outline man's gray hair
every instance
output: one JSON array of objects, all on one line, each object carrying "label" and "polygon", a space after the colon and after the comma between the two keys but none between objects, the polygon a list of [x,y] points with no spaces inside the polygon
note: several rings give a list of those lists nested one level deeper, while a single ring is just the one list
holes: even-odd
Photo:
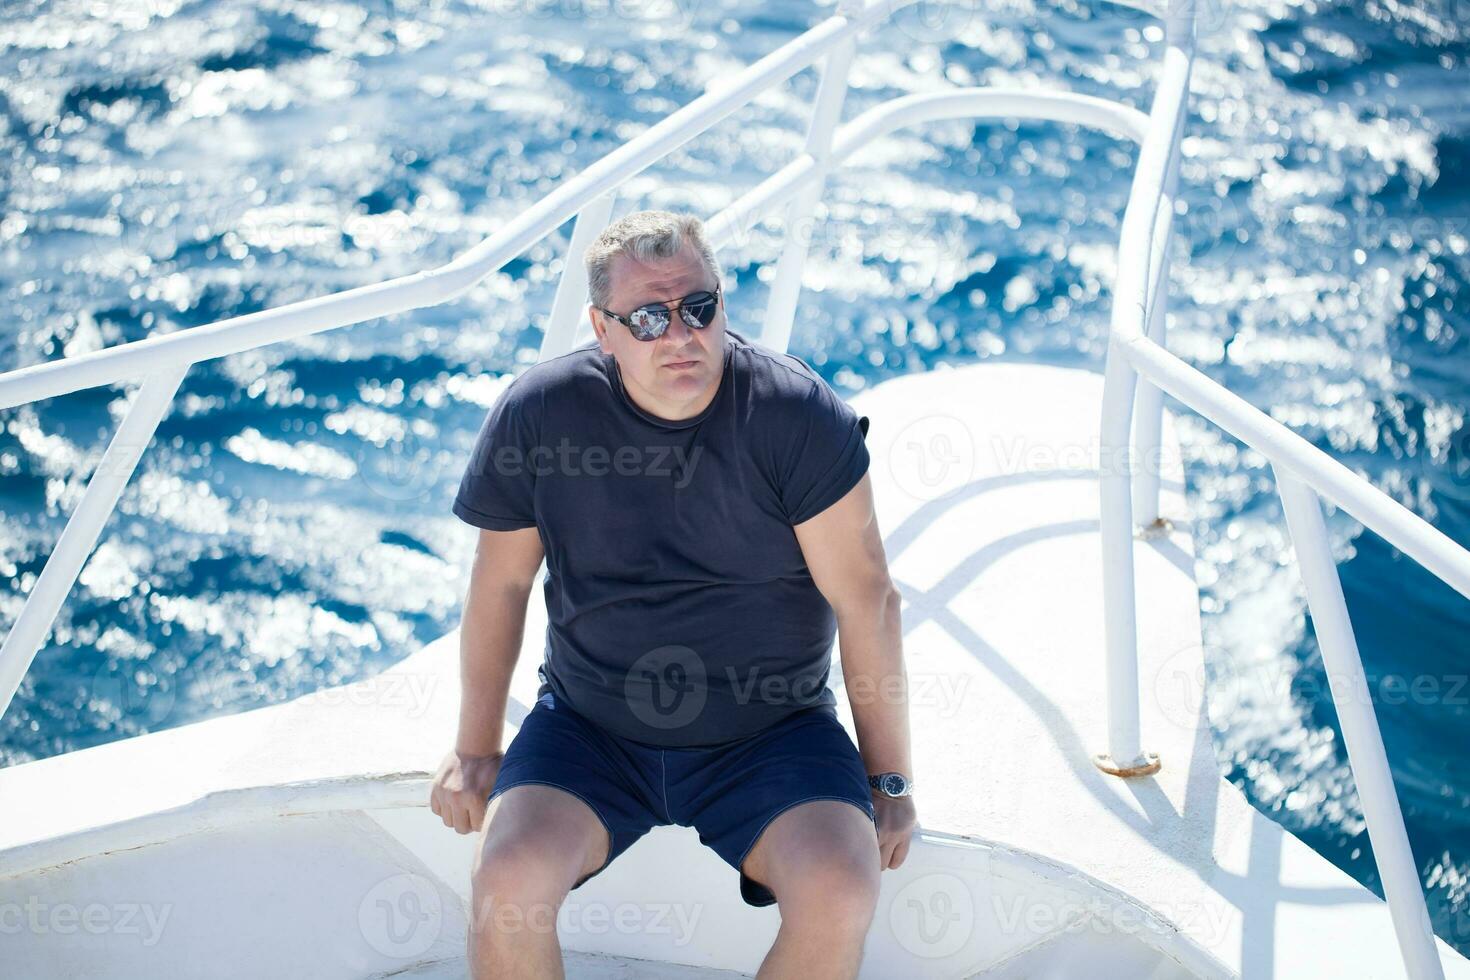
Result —
[{"label": "man's gray hair", "polygon": [[701,220],[693,214],[656,210],[645,210],[628,214],[606,228],[586,250],[585,259],[589,296],[594,306],[607,307],[612,291],[611,266],[619,255],[626,255],[640,262],[671,258],[681,253],[686,243],[691,245],[718,285],[722,281],[714,253],[706,238]]}]

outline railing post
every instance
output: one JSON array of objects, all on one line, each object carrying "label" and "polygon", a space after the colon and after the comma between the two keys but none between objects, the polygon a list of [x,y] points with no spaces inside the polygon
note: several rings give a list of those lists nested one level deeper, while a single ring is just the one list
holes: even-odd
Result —
[{"label": "railing post", "polygon": [[[848,88],[848,74],[858,39],[855,35],[835,48],[822,63],[821,76],[806,139],[805,152],[816,160],[821,176],[788,204],[785,213],[784,241],[770,288],[760,339],[760,344],[784,353],[789,346],[805,263],[813,235],[809,226],[824,189],[832,142]],[[845,0],[839,6],[839,15],[852,16],[863,4]]]},{"label": "railing post", "polygon": [[[1142,472],[1133,476],[1132,488],[1133,520],[1143,534],[1167,531],[1168,525],[1159,513],[1160,455],[1163,392],[1145,379],[1136,394],[1134,445],[1138,457],[1142,462]],[[1165,346],[1169,267],[1168,252],[1173,229],[1173,209],[1176,196],[1181,152],[1180,144],[1187,112],[1181,110],[1186,105],[1191,71],[1186,71],[1183,84],[1186,102],[1182,103],[1172,135],[1170,154],[1166,169],[1160,209],[1155,221],[1149,283],[1145,292],[1149,299],[1149,312],[1146,328],[1146,335],[1161,347]],[[1166,45],[1185,51],[1192,57],[1195,42],[1196,0],[1171,0],[1165,17]]]},{"label": "railing post", "polygon": [[[1163,396],[1161,389],[1145,380],[1141,380],[1136,396],[1133,443],[1141,472],[1134,473],[1132,479],[1133,522],[1146,534],[1167,529],[1167,523],[1161,519],[1159,507],[1160,486]],[[1154,253],[1150,258],[1150,278],[1147,292],[1151,299],[1146,333],[1150,340],[1162,346],[1166,346],[1166,319],[1168,303],[1169,250],[1173,228],[1173,209],[1176,195],[1183,114],[1175,131],[1172,151],[1153,235]]]},{"label": "railing post", "polygon": [[0,648],[0,718],[4,715],[85,562],[95,546],[102,529],[115,508],[118,499],[169,406],[191,364],[169,366],[144,379],[57,542],[16,621]]},{"label": "railing post", "polygon": [[[1099,770],[1120,777],[1148,776],[1161,768],[1158,755],[1142,751],[1134,558],[1133,477],[1131,431],[1139,377],[1124,346],[1143,335],[1158,278],[1150,279],[1157,258],[1166,253],[1155,237],[1160,226],[1170,227],[1164,211],[1168,178],[1178,145],[1179,126],[1189,85],[1190,59],[1188,50],[1171,47],[1165,54],[1162,80],[1150,111],[1150,123],[1134,173],[1118,251],[1118,265],[1104,375],[1099,448],[1100,537],[1102,557],[1109,751],[1092,757]],[[1167,141],[1159,135],[1166,122],[1170,129]]]},{"label": "railing post", "polygon": [[1442,980],[1443,974],[1419,878],[1343,594],[1337,568],[1330,551],[1319,498],[1309,485],[1272,463],[1301,574],[1348,757],[1397,938],[1409,976],[1421,980]]},{"label": "railing post", "polygon": [[585,318],[588,283],[583,257],[588,247],[608,225],[616,194],[610,190],[590,202],[577,214],[564,261],[564,267],[547,321],[539,356],[542,361],[569,351],[575,346],[579,329]]},{"label": "railing post", "polygon": [[1109,774],[1126,777],[1152,774],[1160,768],[1157,754],[1145,754],[1141,748],[1133,537],[1130,491],[1129,431],[1138,375],[1114,336],[1107,351],[1102,402],[1099,471],[1100,497],[1100,534],[1102,550],[1108,719],[1108,753],[1094,756],[1094,764]]}]

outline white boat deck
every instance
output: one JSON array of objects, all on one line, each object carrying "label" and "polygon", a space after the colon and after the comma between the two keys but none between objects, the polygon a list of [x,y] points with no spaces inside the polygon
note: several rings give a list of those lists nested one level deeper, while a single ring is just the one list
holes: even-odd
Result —
[{"label": "white boat deck", "polygon": [[[864,976],[1090,976],[1403,977],[1387,906],[1252,807],[1219,774],[1205,719],[1197,590],[1188,533],[1136,544],[1144,747],[1163,759],[1157,776],[1123,781],[1097,771],[1090,757],[1106,747],[1096,448],[1101,378],[1084,372],[1024,365],[982,365],[894,379],[852,400],[870,419],[871,472],[891,569],[903,592],[920,822],[927,833],[904,870],[887,873]],[[150,947],[134,936],[39,927],[5,938],[13,976],[462,976],[471,838],[448,832],[426,808],[427,780],[454,739],[458,704],[458,635],[446,635],[377,677],[295,701],[0,770],[0,903],[168,907],[169,925]],[[701,939],[673,953],[648,937],[651,927],[563,933],[571,976],[728,976],[753,972],[778,923],[776,909],[749,909],[737,898],[735,873],[699,847],[691,830],[660,827],[572,897],[573,904],[681,903],[702,913]],[[546,618],[534,593],[509,716],[513,728],[533,702]],[[897,941],[920,966],[888,958],[910,914],[932,911],[965,927],[964,943]],[[376,907],[400,909],[433,927],[407,941],[372,924]],[[1185,517],[1179,470],[1165,469],[1163,513]],[[1470,963],[1441,943],[1447,977],[1470,977]],[[158,969],[192,942],[209,963]],[[1176,460],[1172,425],[1165,423],[1166,460]],[[988,891],[959,894],[966,882],[984,880]]]},{"label": "white boat deck", "polygon": [[[737,972],[696,967],[626,957],[574,952],[565,953],[564,962],[566,980],[738,980],[746,975]],[[463,957],[433,963],[392,975],[397,980],[464,980],[466,973]]]},{"label": "white boat deck", "polygon": [[[1162,916],[1228,973],[1250,977],[1402,977],[1403,969],[1387,905],[1254,808],[1220,774],[1206,717],[1198,591],[1174,425],[1164,421],[1161,513],[1177,528],[1170,536],[1135,543],[1143,748],[1160,755],[1163,769],[1153,777],[1120,780],[1097,771],[1089,757],[1106,749],[1106,685],[1096,471],[1101,377],[1057,368],[998,365],[955,372],[901,377],[852,400],[872,421],[867,441],[876,460],[893,460],[872,470],[889,567],[905,593],[905,647],[911,679],[966,679],[960,709],[947,714],[924,702],[916,685],[915,749],[921,824],[1001,842],[1080,868]],[[913,469],[903,462],[914,438],[898,429],[900,420],[941,416],[956,422],[919,422],[918,430],[953,431],[962,419],[970,432],[975,461],[965,488],[934,502],[915,498]],[[1448,976],[1470,976],[1470,964],[1440,943]]]}]

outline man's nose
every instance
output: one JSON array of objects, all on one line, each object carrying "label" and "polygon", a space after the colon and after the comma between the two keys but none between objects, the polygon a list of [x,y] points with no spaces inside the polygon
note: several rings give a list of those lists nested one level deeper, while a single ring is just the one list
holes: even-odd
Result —
[{"label": "man's nose", "polygon": [[693,331],[685,321],[680,310],[675,310],[670,316],[670,323],[664,335],[675,347],[683,346],[692,337]]}]

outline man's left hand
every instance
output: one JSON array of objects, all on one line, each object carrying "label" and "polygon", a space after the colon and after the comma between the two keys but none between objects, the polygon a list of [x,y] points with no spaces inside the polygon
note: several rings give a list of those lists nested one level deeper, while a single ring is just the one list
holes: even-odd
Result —
[{"label": "man's left hand", "polygon": [[912,797],[894,798],[878,793],[874,793],[875,820],[880,852],[880,867],[885,870],[898,868],[905,860],[910,847],[912,833],[917,827],[916,809]]}]

